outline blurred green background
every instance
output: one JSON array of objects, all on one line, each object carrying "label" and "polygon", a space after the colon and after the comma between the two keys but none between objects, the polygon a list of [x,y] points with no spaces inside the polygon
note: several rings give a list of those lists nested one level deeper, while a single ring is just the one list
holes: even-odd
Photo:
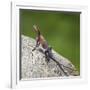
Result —
[{"label": "blurred green background", "polygon": [[34,33],[33,30],[33,26],[34,24],[38,25],[42,34],[46,39],[49,44],[54,50],[62,55],[67,58],[74,64],[78,71],[80,71],[80,13],[78,12],[79,13],[72,12],[68,12],[52,11],[46,11],[30,10],[20,9],[20,30],[21,34],[34,38],[36,37],[35,31]]}]

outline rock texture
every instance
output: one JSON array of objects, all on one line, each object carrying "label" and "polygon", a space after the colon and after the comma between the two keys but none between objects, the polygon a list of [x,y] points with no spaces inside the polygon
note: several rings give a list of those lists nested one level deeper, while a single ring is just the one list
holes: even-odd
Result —
[{"label": "rock texture", "polygon": [[[47,63],[46,60],[46,59],[45,55],[41,52],[40,53],[40,49],[42,49],[42,47],[40,46],[34,51],[32,53],[32,50],[35,46],[36,43],[35,40],[29,37],[22,35],[21,38],[21,79],[25,79],[36,78],[53,77],[57,77],[66,76],[57,64],[52,60],[49,60],[51,61]],[[78,76],[79,74],[77,70],[76,71],[75,67],[68,59],[64,58],[64,57],[53,50],[52,49],[53,54],[56,59],[61,65],[64,71],[70,76]]]}]

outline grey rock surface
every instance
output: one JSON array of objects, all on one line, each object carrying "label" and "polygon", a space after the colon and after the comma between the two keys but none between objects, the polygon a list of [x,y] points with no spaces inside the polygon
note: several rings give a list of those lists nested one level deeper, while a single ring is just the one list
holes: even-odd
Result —
[{"label": "grey rock surface", "polygon": [[[21,36],[21,79],[25,79],[36,78],[53,77],[57,77],[66,76],[57,64],[51,59],[50,60],[47,64],[46,59],[46,58],[44,54],[41,52],[40,53],[40,49],[42,49],[42,47],[40,46],[34,51],[32,53],[32,50],[35,46],[36,43],[35,40],[29,37],[22,35]],[[78,76],[79,74],[77,70],[76,70],[74,65],[66,58],[59,54],[53,50],[52,51],[52,52],[57,61],[59,62],[63,69],[68,75],[69,76]]]}]

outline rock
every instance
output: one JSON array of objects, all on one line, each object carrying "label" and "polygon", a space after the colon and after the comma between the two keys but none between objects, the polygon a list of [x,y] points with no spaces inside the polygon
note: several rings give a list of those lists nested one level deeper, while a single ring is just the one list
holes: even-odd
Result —
[{"label": "rock", "polygon": [[[64,72],[60,68],[57,64],[56,62],[51,59],[50,60],[47,64],[46,59],[46,58],[44,54],[41,51],[40,53],[40,49],[42,49],[42,47],[40,46],[34,51],[31,50],[35,47],[36,42],[35,41],[35,40],[29,37],[22,35],[21,36],[21,79],[26,79],[37,78],[52,77],[57,77],[66,76]],[[66,58],[64,58],[64,57],[53,50],[52,51],[53,55],[60,64],[65,72],[69,75],[67,76],[78,76],[79,74],[77,70],[76,70],[74,65]]]}]

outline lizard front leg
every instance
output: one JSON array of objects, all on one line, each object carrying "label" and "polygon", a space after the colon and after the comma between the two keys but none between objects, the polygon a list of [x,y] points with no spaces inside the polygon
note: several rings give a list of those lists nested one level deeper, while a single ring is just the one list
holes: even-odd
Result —
[{"label": "lizard front leg", "polygon": [[50,58],[48,54],[48,51],[45,51],[46,62],[48,63],[50,60]]},{"label": "lizard front leg", "polygon": [[36,45],[32,50],[32,51],[36,50],[37,46],[38,48],[40,44],[41,43],[37,41],[36,44]]},{"label": "lizard front leg", "polygon": [[36,45],[32,50],[32,51],[36,50],[36,48],[40,45]]}]

